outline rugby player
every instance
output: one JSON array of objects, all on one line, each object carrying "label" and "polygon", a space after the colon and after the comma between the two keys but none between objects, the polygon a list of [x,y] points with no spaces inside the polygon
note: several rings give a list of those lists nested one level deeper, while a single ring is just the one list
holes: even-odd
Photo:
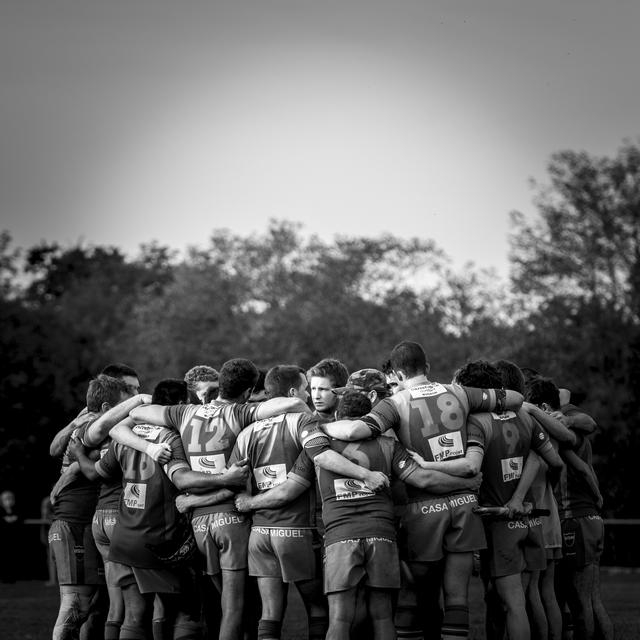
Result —
[{"label": "rugby player", "polygon": [[[429,364],[422,345],[405,340],[394,347],[390,356],[393,371],[405,388],[380,402],[364,418],[354,421],[340,421],[323,425],[325,432],[338,439],[354,440],[377,435],[393,428],[403,446],[418,453],[429,462],[465,456],[466,447],[466,419],[470,412],[519,407],[523,401],[520,393],[498,389],[481,389],[436,383],[428,379]],[[429,638],[439,635],[439,609],[441,562],[444,557],[444,604],[443,637],[466,637],[468,633],[468,587],[473,565],[473,552],[486,547],[482,521],[472,510],[478,500],[473,492],[461,492],[446,496],[436,496],[431,491],[408,486],[407,490],[409,503],[403,517],[402,525],[407,534],[408,565],[414,580],[425,633]]]},{"label": "rugby player", "polygon": [[[53,640],[60,640],[76,637],[82,624],[87,621],[85,632],[89,637],[102,634],[103,630],[96,627],[100,624],[99,600],[94,598],[98,587],[104,585],[104,573],[101,559],[92,534],[91,528],[98,497],[98,485],[78,473],[64,477],[65,483],[61,482],[53,506],[54,519],[49,532],[49,545],[55,561],[60,593],[60,606],[53,632]],[[126,381],[101,374],[90,382],[87,394],[87,411],[76,419],[74,431],[85,430],[102,414],[131,397],[139,387],[137,376]],[[63,459],[63,472],[72,462],[66,453]],[[113,612],[114,619],[118,618],[118,612]]]},{"label": "rugby player", "polygon": [[[326,627],[326,611],[322,611],[324,602],[317,588],[312,539],[312,515],[314,496],[310,489],[314,480],[313,460],[320,466],[363,481],[375,491],[388,485],[387,477],[354,464],[330,449],[328,438],[318,429],[319,417],[306,413],[285,413],[276,417],[254,423],[239,435],[231,460],[248,458],[251,469],[251,490],[258,495],[236,498],[236,504],[242,511],[255,509],[249,544],[249,574],[257,577],[262,603],[262,615],[258,629],[258,639],[279,639],[284,612],[287,583],[294,583],[301,595],[309,618],[309,639],[324,638]],[[305,402],[308,398],[308,382],[302,369],[294,365],[279,365],[269,370],[265,379],[265,388],[270,398],[285,397],[296,397]],[[260,503],[261,495],[269,489],[285,483],[289,475],[290,481],[300,483],[302,490],[295,500],[281,506]],[[303,448],[309,457],[299,456]]]},{"label": "rugby player", "polygon": [[[467,445],[484,474],[479,496],[482,506],[511,506],[512,500],[520,505],[530,487],[519,481],[530,451],[535,450],[552,467],[561,468],[563,463],[551,444],[546,433],[524,410],[496,413],[476,413],[469,416],[467,427]],[[529,640],[530,628],[526,610],[525,591],[532,572],[543,570],[547,566],[540,518],[524,518],[515,520],[486,519],[484,523],[488,544],[487,552],[483,553],[484,569],[488,573],[506,612],[506,629],[510,640]],[[454,380],[461,385],[488,388],[503,384],[502,375],[497,368],[485,361],[474,361],[456,371]],[[442,463],[446,468],[459,464],[455,460]]]},{"label": "rugby player", "polygon": [[309,384],[309,391],[316,415],[325,421],[333,421],[338,402],[338,397],[333,393],[333,389],[346,386],[349,374],[345,365],[337,359],[331,358],[324,358],[308,370],[306,374]]},{"label": "rugby player", "polygon": [[[179,430],[187,457],[192,469],[215,474],[224,472],[237,437],[245,427],[257,420],[265,419],[289,411],[308,411],[306,404],[296,397],[281,397],[258,403],[247,403],[258,377],[258,372],[251,360],[236,358],[224,363],[219,376],[219,397],[206,405],[180,405],[168,407],[150,405],[131,411],[133,421],[170,427]],[[207,573],[221,594],[222,619],[220,629],[220,638],[226,640],[239,638],[242,632],[243,596],[245,589],[247,562],[247,548],[251,522],[245,515],[237,512],[233,502],[234,492],[227,489],[207,496],[186,496],[181,503],[183,509],[194,507],[192,525],[199,551],[205,556]]]},{"label": "rugby player", "polygon": [[209,401],[216,398],[218,394],[219,384],[219,374],[217,370],[207,365],[196,365],[187,371],[184,376],[184,381],[186,382],[189,392],[189,401],[194,404],[200,403],[205,404]]},{"label": "rugby player", "polygon": [[[124,491],[120,506],[119,519],[114,528],[109,555],[125,598],[125,616],[120,635],[121,639],[142,639],[151,631],[151,615],[153,599],[157,593],[161,598],[167,619],[172,622],[175,638],[199,638],[197,607],[193,601],[193,578],[185,562],[189,539],[193,540],[188,521],[181,528],[181,518],[174,504],[179,489],[202,492],[222,487],[241,486],[246,482],[247,470],[243,464],[233,465],[218,475],[191,470],[179,435],[175,430],[155,425],[136,424],[133,429],[136,434],[152,442],[169,444],[172,452],[171,460],[163,468],[148,456],[118,443],[111,444],[106,455],[95,464],[95,471],[104,478],[121,477]],[[167,395],[173,396],[172,401],[185,402],[188,396],[185,382],[176,380],[164,380],[156,387],[155,400]]]},{"label": "rugby player", "polygon": [[599,512],[602,506],[602,499],[592,464],[592,454],[591,445],[583,430],[576,429],[576,424],[583,426],[596,421],[573,405],[560,406],[559,390],[552,380],[540,377],[531,381],[527,390],[527,400],[551,412],[560,411],[570,419],[577,441],[571,450],[560,450],[567,463],[556,489],[563,539],[563,557],[559,565],[560,593],[565,596],[573,619],[574,635],[580,638],[592,639],[595,635],[597,626],[600,636],[608,640],[613,637],[613,627],[601,599],[599,575],[599,564],[604,542],[604,525]]}]

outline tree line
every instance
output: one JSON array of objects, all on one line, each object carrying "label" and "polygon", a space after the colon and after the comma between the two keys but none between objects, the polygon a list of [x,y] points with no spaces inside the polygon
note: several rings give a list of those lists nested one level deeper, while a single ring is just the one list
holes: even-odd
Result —
[{"label": "tree line", "polygon": [[455,369],[470,358],[507,359],[537,370],[573,392],[573,397],[601,426],[594,442],[596,470],[601,481],[607,516],[640,516],[635,489],[634,463],[640,451],[637,435],[640,329],[640,146],[626,140],[613,158],[572,151],[556,152],[549,161],[549,182],[537,186],[538,217],[532,222],[516,211],[511,214],[510,277],[505,281],[471,265],[457,272],[444,252],[431,239],[402,239],[391,234],[373,238],[336,236],[332,242],[306,235],[299,224],[272,219],[262,235],[248,237],[214,229],[206,246],[189,249],[184,255],[152,241],[131,258],[115,247],[44,243],[25,249],[13,247],[9,232],[0,233],[1,397],[4,418],[0,426],[0,488],[13,488],[32,514],[58,474],[58,463],[47,456],[50,438],[82,408],[88,381],[108,362],[123,361],[137,369],[147,391],[162,377],[180,377],[195,363],[218,367],[230,357],[249,357],[263,369],[282,362],[295,362],[306,368],[328,355],[341,359],[349,368],[380,367],[393,345],[405,338],[423,343],[431,360],[433,380],[449,381]]}]

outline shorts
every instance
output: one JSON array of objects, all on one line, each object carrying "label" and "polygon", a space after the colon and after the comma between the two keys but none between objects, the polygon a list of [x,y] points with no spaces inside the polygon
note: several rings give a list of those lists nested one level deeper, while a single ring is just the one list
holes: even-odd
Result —
[{"label": "shorts", "polygon": [[91,530],[91,524],[74,524],[59,520],[55,520],[49,529],[48,539],[50,551],[55,562],[59,585],[100,585],[105,583],[103,563],[95,543]]},{"label": "shorts", "polygon": [[467,493],[428,499],[407,504],[402,520],[402,527],[406,533],[405,540],[407,561],[431,562],[442,559],[446,553],[466,553],[486,548],[486,540],[481,518],[472,511],[477,504],[477,496],[472,493]]},{"label": "shorts", "polygon": [[315,578],[315,559],[313,551],[313,533],[311,529],[284,528],[271,528],[255,526],[251,529],[248,555],[249,575],[259,577],[276,577],[287,583]]},{"label": "shorts", "polygon": [[248,547],[250,528],[250,519],[245,515],[232,510],[227,512],[219,512],[195,516],[191,523],[198,549],[205,557],[206,563],[205,571],[209,575],[217,575],[222,570],[243,570],[247,568]]},{"label": "shorts", "polygon": [[495,578],[518,574],[524,571],[543,571],[546,567],[546,552],[542,532],[542,526],[540,518],[530,518],[522,520],[487,520],[484,524],[489,548],[482,555],[491,577]]},{"label": "shorts", "polygon": [[600,515],[593,515],[562,520],[563,548],[563,564],[571,568],[579,568],[591,564],[599,563],[604,543],[604,524]]},{"label": "shorts", "polygon": [[162,593],[177,594],[182,592],[186,577],[186,572],[184,569],[174,570],[166,568],[158,569],[142,568],[134,567],[116,562],[111,562],[112,568],[112,575],[116,586],[123,588],[135,583],[138,587],[140,593]]},{"label": "shorts", "polygon": [[545,547],[547,561],[557,561],[561,560],[563,556],[561,547]]},{"label": "shorts", "polygon": [[112,587],[117,586],[114,581],[111,575],[111,564],[108,558],[109,548],[114,528],[118,520],[119,511],[116,509],[97,509],[94,515],[92,526],[92,534],[97,548],[103,560],[105,578],[107,586]]},{"label": "shorts", "polygon": [[366,586],[383,589],[399,589],[401,585],[399,557],[397,546],[393,540],[382,538],[371,537],[345,540],[334,543],[326,547],[323,561],[324,567],[324,593],[330,593],[343,591],[356,587],[363,579]]}]

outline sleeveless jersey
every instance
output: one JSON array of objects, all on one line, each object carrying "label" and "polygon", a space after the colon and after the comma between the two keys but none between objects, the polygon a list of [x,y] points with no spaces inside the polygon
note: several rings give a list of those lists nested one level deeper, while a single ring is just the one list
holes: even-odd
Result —
[{"label": "sleeveless jersey", "polygon": [[[238,438],[231,461],[248,458],[252,473],[251,478],[252,489],[254,494],[264,491],[284,483],[289,475],[307,487],[311,487],[314,477],[313,462],[304,456],[298,456],[306,444],[324,437],[328,443],[328,437],[319,430],[317,417],[302,413],[288,413],[256,422],[242,432]],[[253,515],[253,526],[272,527],[312,528],[315,503],[314,493],[307,490],[290,503],[279,508],[256,510]]]},{"label": "sleeveless jersey", "polygon": [[484,449],[482,468],[483,478],[479,493],[479,503],[484,506],[502,506],[510,500],[516,488],[530,450],[538,450],[546,445],[551,446],[546,432],[522,409],[517,412],[507,411],[501,414],[491,413],[483,413],[471,415],[468,420],[468,445],[475,445]]},{"label": "sleeveless jersey", "polygon": [[177,469],[190,469],[179,436],[174,430],[158,426],[139,424],[132,429],[135,434],[151,442],[170,444],[172,455],[171,459],[164,467],[154,461],[150,456],[112,441],[106,454],[96,464],[96,471],[104,478],[120,477],[123,490],[120,503],[118,522],[114,529],[109,552],[109,560],[141,568],[167,568],[153,551],[154,547],[164,546],[180,533],[179,526],[180,515],[175,506],[175,499],[179,492],[170,479]]},{"label": "sleeveless jersey", "polygon": [[[395,540],[394,506],[390,489],[374,492],[365,486],[364,482],[351,478],[345,478],[333,472],[317,467],[316,470],[323,508],[323,520],[325,524],[325,544],[328,545],[341,540],[371,537],[380,537]],[[350,442],[331,440],[331,448],[352,462],[373,471],[378,471],[404,480],[417,469],[417,465],[398,441],[390,438],[383,437],[373,439]]]},{"label": "sleeveless jersey", "polygon": [[[255,421],[259,403],[238,404],[220,400],[215,400],[205,405],[182,405],[170,406],[165,409],[165,421],[167,425],[175,427],[180,433],[186,455],[192,470],[208,473],[219,474],[225,471],[238,436],[243,429]],[[235,510],[233,500],[231,499],[216,505],[195,508],[194,516]]]}]

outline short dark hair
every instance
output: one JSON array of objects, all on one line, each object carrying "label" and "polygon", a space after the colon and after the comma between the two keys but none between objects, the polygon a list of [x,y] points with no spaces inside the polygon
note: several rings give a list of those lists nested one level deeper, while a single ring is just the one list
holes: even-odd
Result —
[{"label": "short dark hair", "polygon": [[391,366],[394,371],[403,371],[407,377],[412,377],[426,373],[428,366],[428,362],[426,354],[422,346],[418,343],[410,341],[403,341],[394,346],[390,355],[390,360]]},{"label": "short dark hair", "polygon": [[128,392],[127,385],[125,385],[121,379],[103,374],[99,374],[96,378],[92,379],[89,384],[86,396],[86,404],[89,412],[100,413],[103,403],[107,403],[111,408],[120,403],[122,399],[122,395]]},{"label": "short dark hair", "polygon": [[525,386],[529,384],[530,380],[536,377],[540,377],[542,375],[538,371],[530,367],[522,367],[520,368],[525,380]]},{"label": "short dark hair", "polygon": [[134,369],[127,365],[122,363],[111,363],[104,367],[104,368],[100,373],[114,378],[120,378],[128,376],[139,378],[138,373]]},{"label": "short dark hair", "polygon": [[387,358],[382,364],[380,369],[386,376],[390,375],[394,373],[393,368],[391,364],[391,360]]},{"label": "short dark hair", "polygon": [[503,388],[515,391],[523,395],[525,392],[525,378],[519,367],[514,363],[510,361],[501,359],[494,362],[493,364],[500,372],[502,379],[502,384]]},{"label": "short dark hair", "polygon": [[219,372],[214,368],[207,365],[196,365],[187,371],[184,376],[184,380],[188,386],[189,390],[193,390],[195,382],[217,382],[219,378]]},{"label": "short dark hair", "polygon": [[483,388],[502,388],[502,377],[500,372],[497,367],[485,360],[476,360],[465,364],[454,373],[454,382],[465,386]]},{"label": "short dark hair", "polygon": [[157,383],[153,391],[151,403],[165,406],[176,405],[182,403],[186,403],[188,399],[188,390],[187,383],[183,380],[170,378],[161,380]]},{"label": "short dark hair", "polygon": [[219,396],[228,400],[237,398],[244,392],[253,388],[258,378],[258,370],[252,361],[244,358],[235,358],[224,363],[220,371],[219,378]]},{"label": "short dark hair", "polygon": [[559,389],[552,379],[540,376],[537,376],[530,380],[526,388],[525,399],[529,402],[536,405],[540,405],[544,403],[548,404],[554,411],[560,409]]},{"label": "short dark hair", "polygon": [[359,391],[353,390],[346,390],[341,396],[336,412],[336,419],[339,420],[345,418],[357,418],[367,414],[371,410],[372,404],[367,395]]},{"label": "short dark hair", "polygon": [[264,385],[268,398],[281,397],[287,397],[288,393],[291,388],[297,388],[300,383],[300,375],[304,375],[304,370],[300,367],[296,365],[291,365],[284,364],[274,366],[266,373]]},{"label": "short dark hair", "polygon": [[308,370],[306,375],[309,380],[312,376],[328,378],[331,382],[332,387],[336,388],[345,386],[349,376],[348,368],[340,361],[334,358],[324,358]]}]

